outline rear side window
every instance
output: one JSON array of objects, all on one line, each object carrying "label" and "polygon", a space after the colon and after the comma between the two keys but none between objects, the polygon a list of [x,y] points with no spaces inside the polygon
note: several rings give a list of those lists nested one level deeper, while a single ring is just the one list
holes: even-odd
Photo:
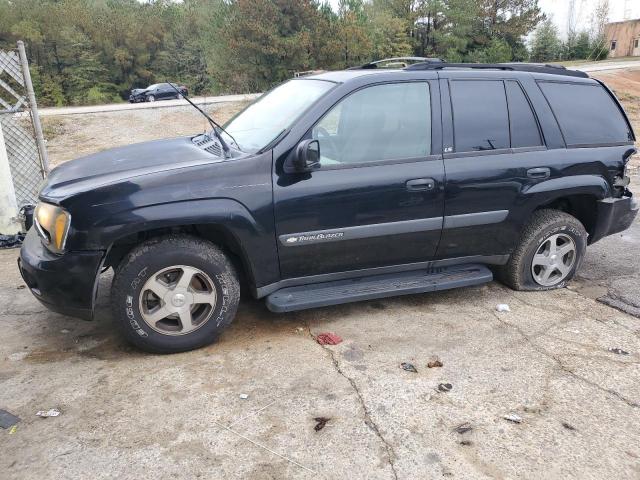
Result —
[{"label": "rear side window", "polygon": [[593,145],[600,144],[625,143],[633,140],[633,136],[628,125],[615,101],[602,86],[594,84],[582,84],[554,82],[539,82],[539,85],[551,107],[559,124],[567,146]]},{"label": "rear side window", "polygon": [[542,146],[542,141],[537,123],[530,104],[525,95],[520,85],[514,81],[506,81],[505,84],[508,102],[511,138],[511,146],[514,148]]},{"label": "rear side window", "polygon": [[509,120],[504,86],[502,81],[487,80],[451,81],[451,97],[453,113],[455,145],[456,152],[464,152],[490,150],[509,148]]}]

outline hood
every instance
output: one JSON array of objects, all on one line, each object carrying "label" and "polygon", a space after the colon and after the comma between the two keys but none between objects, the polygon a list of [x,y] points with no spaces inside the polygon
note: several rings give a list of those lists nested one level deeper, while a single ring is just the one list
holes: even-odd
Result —
[{"label": "hood", "polygon": [[47,182],[40,194],[43,199],[59,201],[78,192],[85,191],[138,176],[151,174],[169,170],[204,164],[225,161],[220,157],[216,156],[200,148],[193,143],[190,136],[173,139],[153,141],[115,148],[69,161],[59,166],[50,172]]},{"label": "hood", "polygon": [[132,95],[137,95],[145,91],[147,89],[138,88],[136,89],[132,89],[131,92]]}]

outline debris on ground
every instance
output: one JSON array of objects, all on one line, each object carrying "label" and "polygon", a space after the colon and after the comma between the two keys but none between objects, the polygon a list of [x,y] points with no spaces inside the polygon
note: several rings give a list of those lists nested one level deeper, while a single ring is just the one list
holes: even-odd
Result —
[{"label": "debris on ground", "polygon": [[442,362],[438,356],[432,356],[427,364],[428,369],[429,368],[433,368],[442,367],[443,363]]},{"label": "debris on ground", "polygon": [[26,288],[26,285],[23,284],[18,286],[17,285],[16,289],[21,290]]},{"label": "debris on ground", "polygon": [[518,424],[522,422],[522,417],[514,413],[509,413],[511,414],[505,415],[503,417],[504,419],[514,423],[516,423]]},{"label": "debris on ground", "polygon": [[5,410],[0,410],[0,426],[4,429],[10,428],[22,420],[20,418]]},{"label": "debris on ground", "polygon": [[414,373],[418,373],[417,369],[416,368],[413,364],[405,362],[403,362],[402,364],[401,362],[401,367],[406,371],[408,371]]},{"label": "debris on ground", "polygon": [[321,345],[336,345],[342,342],[342,338],[335,334],[330,332],[327,332],[316,335],[316,341]]},{"label": "debris on ground", "polygon": [[459,442],[460,444],[461,445],[466,446],[470,446],[472,445],[472,441],[470,440],[463,440]]},{"label": "debris on ground", "polygon": [[8,235],[0,234],[0,248],[16,248],[20,247],[26,235],[20,233],[13,235]]},{"label": "debris on ground", "polygon": [[10,435],[15,434],[17,430],[17,425],[14,425],[9,429],[8,434]]},{"label": "debris on ground", "polygon": [[448,383],[440,383],[437,388],[438,388],[439,391],[444,392],[448,392],[452,390],[453,386],[452,384]]},{"label": "debris on ground", "polygon": [[245,400],[243,399],[248,399],[248,394],[243,393],[239,395],[239,398]]},{"label": "debris on ground", "polygon": [[52,409],[45,411],[40,411],[36,412],[36,416],[43,417],[41,418],[55,417],[59,416],[61,412],[57,409],[56,408],[52,408]]},{"label": "debris on ground", "polygon": [[575,427],[570,424],[566,422],[562,422],[562,426],[567,429],[571,431],[575,431],[576,429]]},{"label": "debris on ground", "polygon": [[612,347],[608,349],[609,352],[620,355],[629,355],[629,352],[619,348],[614,348]]},{"label": "debris on ground", "polygon": [[454,431],[458,433],[459,434],[463,434],[473,430],[473,428],[470,423],[466,422],[454,428]]},{"label": "debris on ground", "polygon": [[499,304],[496,306],[496,310],[499,312],[510,312],[510,308],[508,304]]},{"label": "debris on ground", "polygon": [[330,420],[330,418],[324,417],[315,417],[313,421],[317,422],[315,426],[314,425],[314,430],[317,432],[323,429]]}]

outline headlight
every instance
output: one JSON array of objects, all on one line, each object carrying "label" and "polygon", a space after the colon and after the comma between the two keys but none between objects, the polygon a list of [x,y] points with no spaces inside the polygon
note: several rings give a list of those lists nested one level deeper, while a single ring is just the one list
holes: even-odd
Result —
[{"label": "headlight", "polygon": [[71,220],[71,215],[61,207],[43,202],[39,202],[36,207],[34,216],[36,229],[48,249],[55,253],[63,253],[70,224]]}]

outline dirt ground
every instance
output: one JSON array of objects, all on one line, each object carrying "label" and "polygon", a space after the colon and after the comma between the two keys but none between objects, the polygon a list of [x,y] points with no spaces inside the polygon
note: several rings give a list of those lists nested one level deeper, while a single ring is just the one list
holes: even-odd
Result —
[{"label": "dirt ground", "polygon": [[[47,116],[42,119],[44,132],[51,166],[54,167],[63,162],[109,148],[158,139],[180,136],[192,135],[210,129],[208,121],[191,106],[179,107],[133,110],[76,115],[56,116]],[[238,102],[204,106],[205,111],[221,124],[243,108],[247,103]]]},{"label": "dirt ground", "polygon": [[[358,303],[288,314],[271,314],[261,302],[244,297],[237,318],[216,344],[193,352],[168,356],[148,355],[129,347],[116,333],[106,310],[111,276],[102,277],[97,320],[84,322],[46,311],[25,288],[15,265],[18,250],[0,250],[0,323],[4,328],[0,343],[0,407],[22,417],[15,430],[0,430],[0,477],[4,479],[194,479],[246,478],[251,479],[439,479],[640,479],[640,222],[638,218],[630,230],[607,238],[589,248],[579,276],[565,289],[540,293],[514,292],[496,282],[478,287]],[[204,126],[195,114],[183,111],[159,113],[151,119],[132,112],[62,118],[49,144],[54,162],[118,144],[191,132]],[[640,133],[639,94],[622,81],[616,88]],[[321,332],[335,332],[345,341],[335,346],[320,346],[314,338]],[[59,417],[42,419],[34,413],[54,407],[62,411]],[[444,366],[428,368],[427,362],[438,355]],[[403,361],[416,365],[416,374],[400,367]],[[233,104],[216,113],[220,117],[239,107]],[[510,312],[497,312],[496,304],[509,304]],[[635,160],[632,187],[640,184]],[[316,430],[320,416],[329,419],[323,429]],[[50,130],[56,117],[47,117],[44,126]]]}]

